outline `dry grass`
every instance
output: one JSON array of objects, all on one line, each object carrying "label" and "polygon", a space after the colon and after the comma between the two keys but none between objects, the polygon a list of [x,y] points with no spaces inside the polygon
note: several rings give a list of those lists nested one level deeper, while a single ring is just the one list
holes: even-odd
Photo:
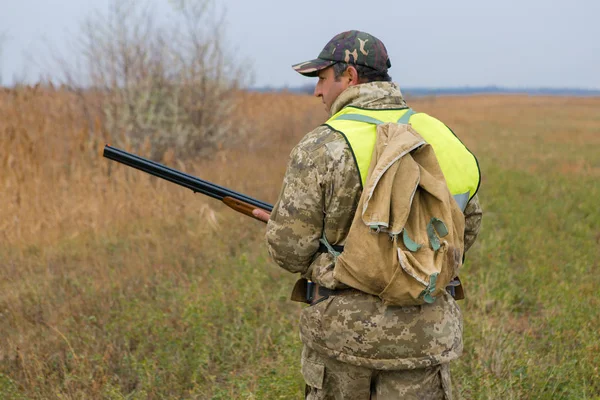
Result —
[{"label": "dry grass", "polygon": [[600,98],[573,98],[506,95],[502,96],[473,96],[442,98],[426,98],[410,103],[413,108],[426,111],[442,120],[455,131],[468,146],[479,156],[490,158],[508,168],[533,172],[580,173],[587,176],[600,176],[600,155],[598,151],[600,118],[598,111],[600,104]]},{"label": "dry grass", "polygon": [[[5,90],[0,100],[0,145],[5,149],[0,160],[2,189],[4,202],[1,214],[0,238],[4,244],[31,244],[48,245],[65,238],[72,238],[83,232],[96,234],[117,221],[135,220],[149,216],[162,216],[171,210],[169,204],[177,204],[176,209],[184,214],[193,203],[202,203],[204,199],[196,198],[194,202],[184,201],[190,193],[182,190],[165,190],[166,182],[152,182],[150,177],[109,162],[101,157],[103,144],[113,142],[110,134],[105,133],[103,137],[89,137],[86,119],[76,104],[77,99],[74,95],[58,90],[37,87],[14,91]],[[280,94],[276,100],[273,94],[240,93],[240,99],[246,114],[239,117],[240,134],[244,139],[233,148],[217,152],[211,160],[197,160],[189,165],[181,164],[167,154],[162,162],[243,191],[250,191],[273,202],[277,194],[278,178],[282,175],[291,143],[300,137],[304,129],[318,123],[319,117],[310,112],[312,102],[292,94]],[[147,202],[148,198],[156,198],[158,202]],[[278,103],[277,109],[271,112],[274,103]],[[102,127],[96,127],[96,132],[102,132]],[[256,168],[258,164],[267,168]]]},{"label": "dry grass", "polygon": [[[87,117],[82,115],[75,96],[59,89],[36,87],[0,92],[0,255],[0,397],[20,398],[300,398],[301,388],[297,359],[299,346],[295,328],[298,306],[285,300],[293,279],[265,261],[261,225],[222,207],[220,203],[101,158],[102,147],[112,136],[90,137]],[[597,327],[599,322],[597,291],[592,283],[598,267],[598,218],[592,197],[598,193],[597,178],[600,174],[600,98],[573,98],[509,96],[473,96],[413,99],[410,106],[444,120],[479,157],[483,171],[482,200],[487,214],[483,232],[467,266],[470,299],[465,303],[467,353],[457,366],[455,383],[462,398],[593,398],[600,395]],[[289,152],[302,135],[326,118],[317,99],[286,93],[242,93],[238,96],[243,114],[236,116],[241,141],[218,151],[212,159],[199,159],[183,164],[166,153],[163,163],[272,203],[276,199]],[[94,132],[104,132],[97,121]]]}]

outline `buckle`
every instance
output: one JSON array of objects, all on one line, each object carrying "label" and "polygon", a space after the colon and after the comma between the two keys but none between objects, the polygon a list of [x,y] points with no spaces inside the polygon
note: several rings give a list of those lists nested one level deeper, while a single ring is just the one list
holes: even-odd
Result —
[{"label": "buckle", "polygon": [[446,291],[456,300],[460,300],[464,299],[464,290],[461,282],[459,278],[457,277],[450,281],[446,287]]}]

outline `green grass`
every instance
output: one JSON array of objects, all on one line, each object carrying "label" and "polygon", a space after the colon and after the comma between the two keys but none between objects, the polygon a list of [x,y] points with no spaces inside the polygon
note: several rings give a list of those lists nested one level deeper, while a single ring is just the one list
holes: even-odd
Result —
[{"label": "green grass", "polygon": [[598,240],[600,217],[597,212],[597,201],[600,191],[595,179],[582,177],[575,178],[548,174],[529,174],[521,171],[505,170],[494,164],[484,169],[486,180],[481,192],[485,218],[481,237],[468,256],[463,276],[467,284],[467,299],[463,305],[466,326],[465,339],[466,354],[453,368],[456,386],[462,398],[473,399],[505,398],[518,399],[594,399],[600,397],[600,342],[598,331],[600,324],[600,302],[595,276],[598,270]]},{"label": "green grass", "polygon": [[[188,243],[180,236],[168,234],[169,227],[162,227],[166,242],[153,243],[154,236],[140,235],[149,228],[141,225],[128,231],[125,237],[91,238],[64,246],[58,254],[50,251],[38,259],[44,263],[62,262],[62,272],[47,282],[49,297],[40,298],[46,288],[23,289],[19,297],[19,304],[7,307],[9,314],[22,313],[14,318],[18,325],[8,325],[7,336],[15,336],[16,331],[28,330],[39,346],[32,346],[27,354],[4,356],[0,362],[0,398],[87,398],[92,397],[113,399],[180,398],[264,398],[262,394],[288,399],[290,393],[301,393],[302,381],[297,372],[297,361],[300,350],[296,322],[300,307],[286,300],[294,278],[266,262],[260,238],[263,226],[258,223],[244,221],[257,237],[250,243],[235,243],[226,257],[206,253],[206,246]],[[97,259],[107,260],[104,273],[93,277],[76,272]],[[125,271],[132,263],[152,261],[152,265],[138,268],[138,274],[129,274]],[[215,239],[209,245],[224,248],[230,244]],[[67,318],[54,321],[59,308]],[[9,347],[14,343],[2,342]],[[151,229],[162,228],[154,224]]]}]

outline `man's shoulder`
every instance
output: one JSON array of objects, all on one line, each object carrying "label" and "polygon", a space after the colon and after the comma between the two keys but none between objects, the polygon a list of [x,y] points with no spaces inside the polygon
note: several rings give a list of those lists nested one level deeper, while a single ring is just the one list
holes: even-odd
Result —
[{"label": "man's shoulder", "polygon": [[346,146],[345,140],[341,134],[330,127],[330,126],[324,124],[317,127],[305,135],[296,146],[297,149],[307,153],[316,155],[326,153],[337,147],[342,147]]}]

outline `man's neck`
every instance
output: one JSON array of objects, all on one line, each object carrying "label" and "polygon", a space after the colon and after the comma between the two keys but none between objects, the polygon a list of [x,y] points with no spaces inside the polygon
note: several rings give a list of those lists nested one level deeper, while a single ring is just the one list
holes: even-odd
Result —
[{"label": "man's neck", "polygon": [[[374,105],[378,108],[400,108],[407,107],[406,103],[399,88],[395,83],[389,82],[371,82],[367,83],[350,86],[339,95],[332,105],[330,111],[332,116],[343,108],[350,105],[360,107],[369,108],[369,105]],[[382,107],[382,105],[389,105],[389,107]]]}]

